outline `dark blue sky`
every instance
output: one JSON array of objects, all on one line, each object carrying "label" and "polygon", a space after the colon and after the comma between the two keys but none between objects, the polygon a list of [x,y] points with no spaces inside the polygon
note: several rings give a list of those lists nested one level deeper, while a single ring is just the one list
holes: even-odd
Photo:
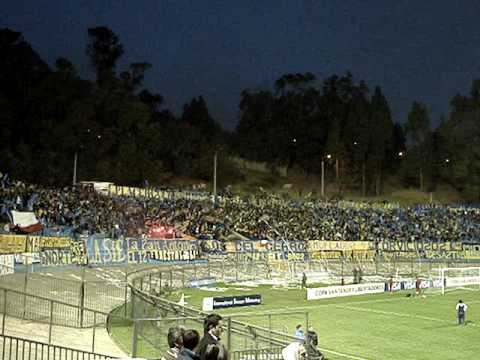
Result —
[{"label": "dark blue sky", "polygon": [[318,1],[246,0],[230,1],[142,0],[116,1],[98,0],[3,0],[0,9],[0,27],[9,27],[22,33],[40,55],[51,64],[60,56],[68,57],[76,66],[82,76],[93,77],[85,52],[88,27],[103,25],[111,28],[119,37],[125,49],[120,68],[131,62],[146,61],[153,65],[146,78],[146,87],[165,96],[168,108],[179,114],[183,104],[195,96],[203,95],[214,117],[228,128],[233,128],[238,120],[238,105],[242,89],[271,87],[276,79],[285,73],[312,71],[320,80],[334,73],[341,74],[350,69],[356,80],[364,79],[372,90],[375,85],[380,85],[390,101],[395,121],[404,121],[412,102],[416,99],[427,104],[433,121],[437,122],[441,113],[448,114],[450,98],[457,93],[468,93],[473,78],[480,77],[480,1],[414,0],[375,1],[345,0]]}]

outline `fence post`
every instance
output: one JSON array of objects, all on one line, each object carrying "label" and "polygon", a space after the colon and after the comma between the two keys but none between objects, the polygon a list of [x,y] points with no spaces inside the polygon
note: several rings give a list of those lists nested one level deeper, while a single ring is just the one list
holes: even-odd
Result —
[{"label": "fence post", "polygon": [[159,274],[160,288],[160,292],[159,290],[160,294],[162,290],[162,273],[164,272],[160,271]]},{"label": "fence post", "polygon": [[50,346],[51,342],[52,331],[53,315],[53,300],[50,300],[50,310],[49,327],[49,336],[48,343]]},{"label": "fence post", "polygon": [[93,324],[92,335],[92,353],[96,352],[95,351],[95,339],[96,323],[96,312],[94,312]]},{"label": "fence post", "polygon": [[186,269],[182,268],[182,289],[185,288],[185,270]]},{"label": "fence post", "polygon": [[309,315],[308,310],[305,314],[306,329],[308,332],[309,326]]},{"label": "fence post", "polygon": [[236,253],[235,270],[235,280],[238,281],[239,267],[239,262],[238,258],[240,253],[238,252]]},{"label": "fence post", "polygon": [[231,321],[231,317],[228,317],[228,321],[227,322],[228,326],[227,339],[227,348],[230,352],[231,346],[231,328],[232,324]]},{"label": "fence post", "polygon": [[271,340],[272,336],[272,323],[271,314],[268,314],[269,332],[269,337]]},{"label": "fence post", "polygon": [[128,283],[127,270],[125,273],[125,283],[124,306],[124,316],[126,319],[127,315],[127,310],[128,288]]},{"label": "fence post", "polygon": [[[23,290],[24,294],[23,305],[23,312],[22,319],[25,319],[26,311],[27,293],[28,274],[28,263],[26,266],[26,270],[24,278],[24,286]],[[25,258],[26,260],[26,257]]]},{"label": "fence post", "polygon": [[134,319],[133,340],[132,338],[132,358],[136,358],[137,356],[137,349],[138,331],[138,326],[137,321],[138,320]]},{"label": "fence post", "polygon": [[150,272],[149,277],[149,287],[148,292],[151,293],[152,293],[152,275]]},{"label": "fence post", "polygon": [[169,288],[172,289],[173,287],[173,271],[171,268],[169,271]]},{"label": "fence post", "polygon": [[84,314],[85,296],[85,281],[83,278],[80,288],[80,328],[83,328]]},{"label": "fence post", "polygon": [[224,266],[225,259],[222,259],[221,265],[222,277],[221,275],[222,281],[225,281],[225,277]]},{"label": "fence post", "polygon": [[2,335],[5,335],[5,325],[6,319],[7,301],[7,289],[4,289],[4,300],[3,313],[2,330]]}]

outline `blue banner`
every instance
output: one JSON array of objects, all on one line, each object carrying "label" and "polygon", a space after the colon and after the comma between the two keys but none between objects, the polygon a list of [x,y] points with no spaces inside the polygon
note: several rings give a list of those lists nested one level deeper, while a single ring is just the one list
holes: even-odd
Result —
[{"label": "blue banner", "polygon": [[119,265],[127,263],[127,244],[125,240],[121,239],[113,239],[100,237],[93,235],[87,239],[86,243],[88,263],[92,265]]}]

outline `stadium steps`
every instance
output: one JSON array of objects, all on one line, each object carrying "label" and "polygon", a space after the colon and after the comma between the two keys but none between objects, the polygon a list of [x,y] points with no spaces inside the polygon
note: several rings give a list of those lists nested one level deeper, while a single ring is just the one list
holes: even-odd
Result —
[{"label": "stadium steps", "polygon": [[[92,329],[80,329],[68,327],[56,326],[52,326],[51,344],[59,346],[63,346],[88,352],[92,352]],[[44,343],[48,343],[49,335],[49,325],[11,317],[7,317],[5,324],[5,335]],[[106,329],[102,327],[97,327],[95,331],[95,353],[106,354],[113,357],[125,357],[127,356],[115,343],[111,338]]]}]

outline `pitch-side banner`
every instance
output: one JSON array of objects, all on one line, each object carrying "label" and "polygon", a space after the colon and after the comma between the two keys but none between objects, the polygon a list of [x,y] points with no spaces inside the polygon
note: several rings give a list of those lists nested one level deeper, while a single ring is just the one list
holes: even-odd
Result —
[{"label": "pitch-side banner", "polygon": [[474,285],[479,285],[480,283],[480,276],[474,276],[454,277],[448,277],[447,275],[446,280],[446,286],[449,287],[461,286]]},{"label": "pitch-side banner", "polygon": [[203,304],[202,309],[205,311],[210,311],[214,309],[220,309],[224,308],[246,306],[257,305],[261,304],[261,294],[255,294],[253,295],[244,295],[225,297],[211,297],[203,299]]},{"label": "pitch-side banner", "polygon": [[307,288],[307,300],[312,300],[338,297],[349,296],[362,295],[367,294],[380,293],[384,292],[384,282],[380,283],[374,283],[358,284],[339,286],[332,286],[320,288]]},{"label": "pitch-side banner", "polygon": [[328,241],[316,240],[312,240],[307,242],[307,249],[309,252],[318,251],[366,251],[374,249],[374,242],[364,241]]}]

